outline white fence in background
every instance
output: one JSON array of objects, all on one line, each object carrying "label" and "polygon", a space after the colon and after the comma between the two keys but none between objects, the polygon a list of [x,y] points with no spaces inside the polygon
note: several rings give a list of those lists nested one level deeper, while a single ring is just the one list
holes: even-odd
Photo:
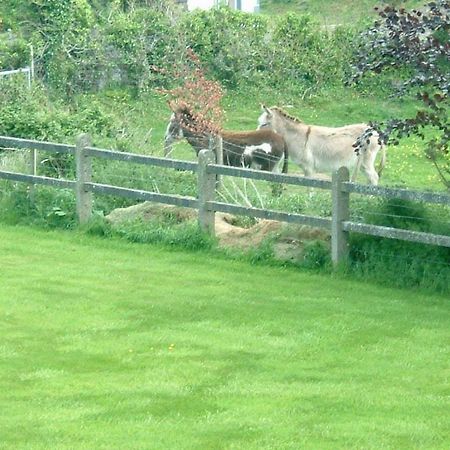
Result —
[{"label": "white fence in background", "polygon": [[33,76],[33,72],[31,68],[30,67],[27,67],[23,68],[13,70],[1,71],[0,72],[0,78],[2,78],[14,75],[24,73],[22,74],[26,74],[27,81],[27,85],[29,89],[31,88]]}]

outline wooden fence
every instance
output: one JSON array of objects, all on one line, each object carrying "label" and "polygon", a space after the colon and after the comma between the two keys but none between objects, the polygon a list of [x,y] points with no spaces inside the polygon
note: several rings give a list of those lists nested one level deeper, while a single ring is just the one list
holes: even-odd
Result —
[{"label": "wooden fence", "polygon": [[[79,222],[84,223],[89,220],[92,212],[92,195],[97,194],[118,196],[198,209],[198,218],[201,229],[214,234],[215,212],[221,212],[306,225],[328,229],[331,233],[332,260],[335,265],[345,262],[348,254],[348,234],[351,232],[441,246],[450,247],[450,236],[427,233],[354,222],[350,220],[349,200],[352,193],[438,204],[450,205],[450,196],[443,194],[363,185],[350,182],[348,170],[343,167],[333,174],[331,181],[314,179],[300,176],[273,173],[216,164],[214,152],[207,149],[200,151],[198,163],[101,149],[92,147],[88,135],[82,135],[77,140],[77,145],[69,145],[5,137],[0,136],[0,147],[31,150],[31,175],[0,170],[0,179],[22,182],[34,185],[45,185],[74,190],[76,194],[76,205]],[[326,218],[243,206],[215,201],[217,177],[222,175],[330,190],[332,198],[332,218]],[[198,197],[190,197],[139,190],[92,182],[92,158],[98,158],[196,172],[198,179]],[[65,180],[35,175],[36,157],[34,153],[39,150],[75,155],[76,164],[76,180]]]}]

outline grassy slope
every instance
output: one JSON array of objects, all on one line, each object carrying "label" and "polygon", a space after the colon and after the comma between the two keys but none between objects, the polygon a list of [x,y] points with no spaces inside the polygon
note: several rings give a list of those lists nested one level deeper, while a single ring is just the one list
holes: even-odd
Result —
[{"label": "grassy slope", "polygon": [[375,17],[374,7],[388,3],[398,6],[404,5],[408,8],[418,7],[426,3],[422,0],[412,0],[404,1],[394,0],[384,3],[380,0],[261,0],[261,9],[262,13],[273,15],[288,12],[294,12],[310,14],[325,26],[341,24],[353,24],[357,22],[365,20],[370,17]]},{"label": "grassy slope", "polygon": [[48,233],[28,229],[1,227],[0,315],[1,321],[0,364],[0,448],[34,448],[165,448],[297,449],[302,448],[446,448],[449,440],[446,390],[448,351],[449,308],[444,298],[390,289],[270,267],[250,267],[241,262],[216,259],[205,255],[174,252],[147,246],[57,232]]}]

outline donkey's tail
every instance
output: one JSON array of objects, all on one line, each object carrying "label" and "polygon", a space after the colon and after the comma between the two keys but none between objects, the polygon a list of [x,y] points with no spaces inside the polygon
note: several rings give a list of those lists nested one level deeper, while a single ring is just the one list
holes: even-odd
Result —
[{"label": "donkey's tail", "polygon": [[284,143],[284,158],[282,170],[282,173],[288,173],[288,150],[287,145],[288,144]]},{"label": "donkey's tail", "polygon": [[351,178],[351,182],[355,182],[359,171],[361,166],[362,160],[362,155],[360,152],[357,157],[357,162],[352,175]]},{"label": "donkey's tail", "polygon": [[385,166],[386,160],[386,149],[384,143],[381,143],[380,146],[381,159],[379,164],[377,168],[377,173],[380,178],[381,176],[381,174]]}]

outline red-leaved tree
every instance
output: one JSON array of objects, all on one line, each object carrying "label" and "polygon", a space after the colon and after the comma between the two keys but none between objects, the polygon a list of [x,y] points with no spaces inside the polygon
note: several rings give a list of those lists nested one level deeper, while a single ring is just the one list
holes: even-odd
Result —
[{"label": "red-leaved tree", "polygon": [[[207,78],[201,62],[196,54],[191,49],[187,49],[185,62],[170,75],[178,86],[171,89],[165,89],[160,91],[168,97],[168,104],[172,111],[183,110],[189,112],[189,116],[192,120],[182,124],[187,128],[196,133],[209,134],[215,134],[220,133],[223,116],[223,112],[220,103],[223,96],[223,90],[219,82]],[[182,115],[181,120],[187,116]]]}]

